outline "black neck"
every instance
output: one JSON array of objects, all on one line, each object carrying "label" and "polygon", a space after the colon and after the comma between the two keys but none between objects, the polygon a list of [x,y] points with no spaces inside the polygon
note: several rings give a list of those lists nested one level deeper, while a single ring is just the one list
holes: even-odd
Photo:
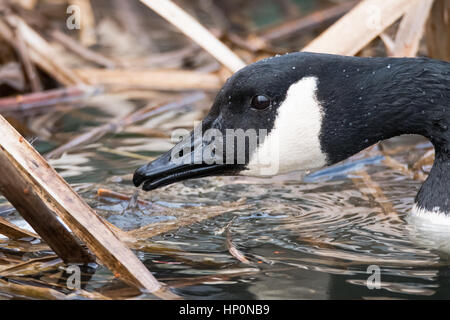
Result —
[{"label": "black neck", "polygon": [[339,72],[322,71],[323,75],[319,77],[318,98],[324,109],[324,117],[322,125],[321,142],[330,164],[341,161],[381,140],[404,134],[417,134],[427,137],[434,145],[436,152],[436,160],[429,177],[422,187],[416,199],[419,207],[431,211],[436,210],[450,214],[450,63],[427,59],[403,59],[383,58],[371,59],[346,58],[335,61],[330,68]]},{"label": "black neck", "polygon": [[437,151],[435,161],[428,178],[422,186],[416,198],[416,202],[419,207],[428,211],[434,211],[443,212],[450,215],[450,155],[438,152]]}]

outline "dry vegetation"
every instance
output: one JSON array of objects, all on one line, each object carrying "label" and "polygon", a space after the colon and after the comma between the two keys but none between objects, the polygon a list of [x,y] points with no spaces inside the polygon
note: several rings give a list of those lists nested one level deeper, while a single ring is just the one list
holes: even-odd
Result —
[{"label": "dry vegetation", "polygon": [[[179,218],[175,221],[152,225],[126,232],[115,227],[96,214],[47,163],[45,159],[57,158],[110,133],[117,133],[128,128],[148,135],[165,135],[169,133],[141,128],[136,125],[154,116],[192,104],[215,92],[231,73],[261,58],[296,50],[367,56],[415,56],[419,54],[450,61],[450,4],[444,0],[408,0],[320,1],[321,6],[310,13],[301,12],[292,0],[252,1],[233,0],[227,1],[201,0],[197,1],[45,0],[0,0],[0,129],[2,136],[0,143],[0,191],[38,234],[21,229],[0,217],[0,233],[16,242],[17,247],[26,252],[50,247],[57,255],[36,259],[0,252],[0,291],[10,292],[32,298],[59,299],[78,297],[97,299],[132,296],[133,292],[92,293],[81,290],[71,295],[32,278],[33,274],[71,262],[84,263],[95,260],[106,266],[117,276],[132,286],[151,291],[161,298],[177,298],[160,284],[128,248],[151,251],[165,248],[145,247],[142,241],[159,234],[234,210],[247,207],[244,201],[197,209],[174,209],[171,214]],[[41,157],[22,136],[44,136],[49,133],[39,130],[39,123],[54,122],[68,111],[87,106],[93,97],[106,99],[118,97],[123,100],[144,100],[146,105],[128,114],[119,116],[102,125],[61,141],[58,147]],[[422,158],[408,166],[402,165],[392,157],[397,151],[389,153],[377,147],[373,152],[385,152],[385,165],[415,179],[424,179],[426,167],[432,162],[433,153],[429,151]],[[255,7],[269,3],[282,13],[283,20],[262,27],[253,23],[249,14]],[[381,188],[364,172],[354,182],[367,188],[387,213],[394,213]],[[69,16],[65,11],[70,4],[82,9],[80,30],[69,30],[66,25]],[[232,255],[244,263],[252,264],[232,243],[230,231],[227,227],[227,245]],[[99,189],[99,197],[108,196],[133,202],[133,197]],[[207,280],[203,277],[182,283],[169,281],[171,287],[177,287]],[[67,231],[56,215],[73,231]],[[144,206],[152,203],[134,199]],[[19,278],[28,285],[16,283]],[[35,239],[45,240],[33,245]],[[224,279],[231,275],[216,275]],[[128,152],[129,157],[139,156]],[[249,268],[246,272],[258,270]]]}]

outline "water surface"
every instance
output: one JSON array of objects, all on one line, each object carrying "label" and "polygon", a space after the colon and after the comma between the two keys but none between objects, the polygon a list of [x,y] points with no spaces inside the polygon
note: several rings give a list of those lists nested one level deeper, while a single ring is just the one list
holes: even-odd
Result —
[{"label": "water surface", "polygon": [[[130,181],[132,172],[146,161],[127,156],[114,154],[111,150],[126,151],[150,157],[156,156],[170,147],[171,139],[154,137],[128,132],[111,135],[51,162],[100,215],[125,231],[166,222],[186,221],[192,215],[192,222],[159,234],[155,230],[152,237],[140,240],[135,249],[137,255],[159,280],[171,286],[173,291],[184,298],[201,299],[301,299],[450,298],[450,263],[446,248],[446,240],[429,239],[423,231],[415,228],[406,221],[421,183],[383,163],[384,155],[377,148],[364,152],[334,167],[311,173],[296,173],[268,180],[238,177],[207,178],[183,182],[147,193],[140,191],[139,199],[148,201],[151,205],[139,205],[135,208],[128,208],[129,201],[97,196],[98,189],[103,188],[129,195],[136,192]],[[150,295],[143,295],[129,288],[103,267],[84,269],[82,287],[88,292],[98,292],[117,298],[155,298]],[[64,285],[68,275],[61,269],[65,266],[55,263],[30,274],[13,274],[4,278],[15,283],[49,287],[65,294],[71,293]],[[24,260],[52,255],[48,249],[39,249],[40,242],[22,243],[0,238],[0,258],[3,266],[8,259]],[[431,146],[421,139],[409,138],[387,144],[397,161],[407,164],[421,156]],[[150,124],[169,134],[174,126],[187,126],[202,115],[194,107],[166,118],[151,120]],[[246,265],[230,254],[227,247],[226,233],[221,232],[232,221],[229,231],[231,241],[251,263]],[[222,203],[240,201],[225,213],[197,222],[213,205],[219,211]],[[373,266],[381,271],[381,289],[369,289],[366,284]],[[89,110],[79,110],[60,119],[66,127],[78,130],[77,126],[67,126]],[[2,216],[22,226],[26,224],[3,202]],[[0,298],[8,299],[36,297],[8,292],[0,287]],[[35,145],[42,151],[50,149],[52,141],[36,140]]]}]

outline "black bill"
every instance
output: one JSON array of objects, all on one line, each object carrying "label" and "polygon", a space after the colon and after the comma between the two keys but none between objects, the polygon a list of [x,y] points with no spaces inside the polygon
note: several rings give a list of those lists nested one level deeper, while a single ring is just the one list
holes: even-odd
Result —
[{"label": "black bill", "polygon": [[179,143],[175,147],[152,162],[136,170],[133,177],[133,183],[137,187],[143,184],[142,190],[148,191],[177,182],[189,179],[211,176],[226,175],[231,175],[236,173],[242,169],[240,165],[224,164],[223,146],[210,147],[215,142],[206,142],[199,138],[195,139],[193,133],[190,136]]}]

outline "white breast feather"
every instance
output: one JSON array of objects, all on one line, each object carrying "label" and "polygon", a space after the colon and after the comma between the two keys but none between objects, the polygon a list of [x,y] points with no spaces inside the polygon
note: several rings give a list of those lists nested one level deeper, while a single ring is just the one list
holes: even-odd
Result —
[{"label": "white breast feather", "polygon": [[445,228],[450,228],[450,215],[443,212],[438,208],[436,208],[432,211],[427,210],[422,208],[417,205],[419,204],[414,204],[411,212],[408,218],[413,223],[417,225],[424,225],[431,226],[433,225]]}]

